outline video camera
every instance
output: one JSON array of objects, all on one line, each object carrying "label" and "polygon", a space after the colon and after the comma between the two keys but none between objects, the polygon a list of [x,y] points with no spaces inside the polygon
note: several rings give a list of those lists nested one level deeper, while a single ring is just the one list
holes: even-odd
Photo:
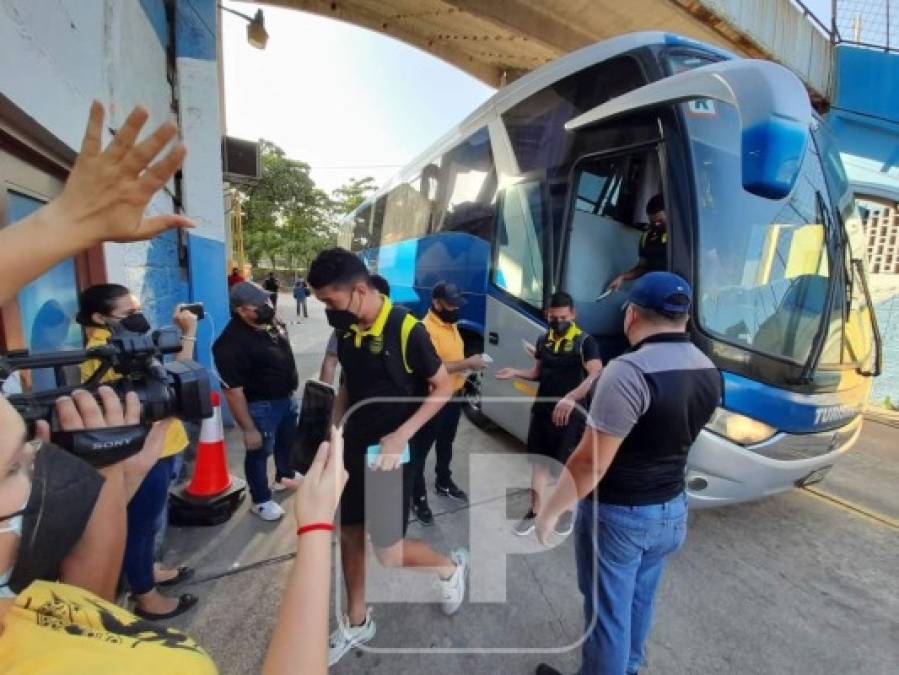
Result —
[{"label": "video camera", "polygon": [[[42,419],[50,423],[52,441],[96,466],[107,466],[140,451],[151,423],[172,416],[190,420],[198,420],[212,416],[209,375],[201,365],[193,361],[162,362],[162,356],[181,352],[181,334],[177,329],[169,327],[143,334],[121,331],[114,332],[107,344],[87,350],[75,350],[32,354],[16,352],[0,356],[0,384],[15,371],[23,369],[55,368],[76,365],[92,359],[99,361],[99,367],[85,383],[26,394],[14,394],[7,397],[29,426]],[[109,383],[123,399],[128,391],[135,391],[141,403],[141,424],[137,426],[117,427],[87,431],[67,432],[60,430],[54,407],[56,399],[79,388],[95,392],[110,369],[122,377]]]}]

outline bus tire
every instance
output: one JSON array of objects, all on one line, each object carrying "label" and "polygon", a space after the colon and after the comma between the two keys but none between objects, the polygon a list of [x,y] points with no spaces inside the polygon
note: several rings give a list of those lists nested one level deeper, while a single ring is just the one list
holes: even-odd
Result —
[{"label": "bus tire", "polygon": [[[464,401],[463,411],[468,420],[477,427],[485,431],[494,431],[498,427],[487,417],[483,413],[481,409],[481,381],[482,375],[478,373],[472,373],[466,379],[463,390]],[[478,334],[464,332],[463,337],[465,344],[465,357],[483,352],[483,339]]]}]

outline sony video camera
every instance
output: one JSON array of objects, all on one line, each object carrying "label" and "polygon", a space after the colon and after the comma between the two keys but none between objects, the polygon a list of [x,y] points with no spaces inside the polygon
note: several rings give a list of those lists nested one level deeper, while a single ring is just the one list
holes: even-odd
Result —
[{"label": "sony video camera", "polygon": [[[115,332],[107,344],[91,349],[32,354],[16,352],[0,356],[0,383],[13,372],[23,369],[56,368],[77,365],[92,359],[99,361],[99,367],[88,380],[82,383],[28,394],[14,394],[6,397],[30,426],[42,419],[50,422],[51,440],[95,466],[107,466],[140,451],[151,423],[169,417],[196,420],[212,416],[209,373],[199,364],[193,361],[161,362],[164,355],[175,354],[181,351],[181,335],[177,329],[169,327],[141,334],[124,331]],[[141,425],[71,432],[60,430],[54,405],[57,398],[78,389],[95,392],[110,369],[122,377],[108,383],[123,399],[128,391],[135,391],[141,403]]]}]

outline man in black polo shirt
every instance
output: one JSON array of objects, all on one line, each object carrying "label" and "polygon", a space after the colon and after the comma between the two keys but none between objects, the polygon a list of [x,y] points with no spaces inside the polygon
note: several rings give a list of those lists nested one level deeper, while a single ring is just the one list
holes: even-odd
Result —
[{"label": "man in black polo shirt", "polygon": [[[243,431],[246,452],[244,466],[253,505],[251,511],[264,520],[278,520],[285,511],[272,499],[271,489],[279,491],[286,488],[281,479],[297,477],[290,464],[290,455],[297,427],[297,406],[293,394],[298,385],[298,377],[293,353],[284,324],[276,319],[268,292],[251,282],[240,282],[231,289],[230,300],[232,318],[213,345],[215,364],[224,386],[224,392],[230,411]],[[274,452],[277,479],[270,489],[268,482],[267,458]]]},{"label": "man in black polo shirt", "polygon": [[[630,293],[623,328],[633,349],[608,364],[598,382],[587,421],[588,429],[566,465],[566,472],[537,518],[538,539],[546,544],[560,515],[581,499],[574,532],[579,584],[585,599],[585,621],[589,634],[583,645],[582,673],[593,675],[636,674],[643,660],[645,642],[651,626],[654,596],[668,557],[682,546],[686,535],[687,501],[685,490],[685,469],[688,450],[717,407],[722,391],[720,374],[710,360],[691,343],[686,332],[692,291],[685,279],[667,272],[651,272],[638,279]],[[558,672],[542,663],[537,675],[550,675]]]},{"label": "man in black polo shirt", "polygon": [[437,356],[426,330],[404,309],[392,306],[390,299],[377,292],[362,261],[345,249],[336,248],[323,251],[310,266],[307,279],[317,298],[325,304],[328,322],[336,329],[338,357],[344,377],[336,402],[333,417],[337,423],[347,414],[343,430],[348,481],[340,505],[342,569],[347,591],[347,614],[331,637],[329,660],[331,666],[355,646],[372,640],[376,625],[365,605],[365,528],[369,533],[378,559],[386,566],[421,567],[437,569],[443,612],[451,615],[459,609],[464,597],[469,553],[464,549],[456,549],[448,559],[423,542],[405,538],[414,473],[408,465],[410,440],[453,394],[449,375]]},{"label": "man in black polo shirt", "polygon": [[608,290],[618,290],[624,282],[634,280],[651,271],[664,271],[667,266],[667,216],[662,194],[656,194],[647,202],[646,211],[649,221],[649,227],[641,237],[639,247],[639,261],[632,269],[617,276],[608,286]]}]

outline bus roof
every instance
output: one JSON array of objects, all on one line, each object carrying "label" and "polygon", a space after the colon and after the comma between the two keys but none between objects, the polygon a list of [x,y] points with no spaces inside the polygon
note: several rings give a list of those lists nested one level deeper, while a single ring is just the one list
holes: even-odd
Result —
[{"label": "bus roof", "polygon": [[695,47],[716,53],[727,59],[740,58],[736,55],[718,47],[675,34],[658,31],[644,31],[627,34],[589,45],[533,70],[512,83],[500,89],[470,114],[407,164],[353,211],[345,215],[342,220],[349,218],[357,210],[366,206],[397,184],[411,178],[436,156],[440,155],[460,141],[487,124],[490,119],[505,112],[525,99],[564,78],[598,63],[641,47],[660,45]]}]

